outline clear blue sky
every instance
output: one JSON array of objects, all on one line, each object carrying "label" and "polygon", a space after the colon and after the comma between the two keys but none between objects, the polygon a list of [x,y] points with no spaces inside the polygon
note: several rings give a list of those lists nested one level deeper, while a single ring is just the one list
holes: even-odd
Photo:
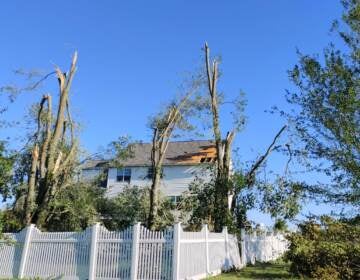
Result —
[{"label": "clear blue sky", "polygon": [[[81,140],[82,146],[92,153],[120,135],[129,134],[135,139],[148,141],[150,133],[146,128],[147,118],[175,94],[177,85],[184,71],[195,69],[200,64],[201,49],[205,41],[209,42],[213,54],[221,54],[223,75],[219,86],[230,100],[242,90],[246,92],[248,101],[247,114],[249,121],[243,133],[238,136],[235,142],[244,160],[251,160],[264,149],[284,121],[263,111],[274,105],[287,109],[284,99],[285,89],[291,88],[286,72],[297,62],[296,47],[305,53],[319,53],[332,38],[328,33],[332,20],[340,16],[342,9],[339,0],[324,1],[304,0],[279,0],[269,1],[261,0],[225,1],[199,0],[195,1],[133,1],[20,1],[2,1],[0,11],[0,85],[17,81],[12,71],[19,68],[51,71],[54,63],[66,69],[75,48],[79,53],[78,72],[73,85],[72,102],[74,114],[83,125]],[[26,94],[18,99],[9,109],[7,117],[20,120],[29,104],[38,99],[32,94]],[[10,136],[18,136],[22,134],[21,125],[14,131],[0,131],[0,139]],[[227,114],[223,114],[222,122],[225,130],[231,126],[231,119]],[[275,160],[274,165],[282,166],[283,162]]]}]

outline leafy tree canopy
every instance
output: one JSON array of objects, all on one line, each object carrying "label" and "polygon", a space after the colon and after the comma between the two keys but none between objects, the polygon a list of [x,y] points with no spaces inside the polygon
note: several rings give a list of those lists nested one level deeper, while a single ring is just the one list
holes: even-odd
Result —
[{"label": "leafy tree canopy", "polygon": [[287,101],[294,106],[294,110],[288,113],[283,112],[293,126],[296,135],[300,140],[297,155],[310,159],[306,165],[329,176],[332,182],[328,184],[309,188],[311,192],[324,196],[327,200],[350,204],[356,206],[360,206],[360,2],[356,0],[343,0],[343,4],[345,8],[341,23],[335,22],[334,27],[345,44],[345,49],[341,50],[330,44],[324,51],[322,56],[305,55],[299,52],[299,61],[289,73],[291,80],[298,90],[287,93]]}]

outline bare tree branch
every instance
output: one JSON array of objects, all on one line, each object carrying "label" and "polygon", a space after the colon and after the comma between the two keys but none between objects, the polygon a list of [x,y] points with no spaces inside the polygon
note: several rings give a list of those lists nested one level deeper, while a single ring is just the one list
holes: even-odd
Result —
[{"label": "bare tree branch", "polygon": [[274,147],[277,141],[281,135],[285,130],[287,127],[287,125],[284,125],[275,136],[272,142],[267,149],[265,153],[261,156],[259,158],[253,165],[249,171],[246,175],[246,179],[247,181],[250,185],[253,183],[253,179],[257,170],[267,158],[269,155],[274,149]]}]

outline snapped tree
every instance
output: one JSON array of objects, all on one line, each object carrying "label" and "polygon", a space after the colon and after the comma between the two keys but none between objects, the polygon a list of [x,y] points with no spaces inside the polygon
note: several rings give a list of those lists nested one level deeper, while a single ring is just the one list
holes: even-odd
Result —
[{"label": "snapped tree", "polygon": [[191,102],[189,102],[189,98],[196,88],[192,87],[181,100],[177,102],[175,101],[166,107],[164,111],[155,116],[150,122],[150,126],[153,132],[151,154],[152,181],[150,191],[150,208],[148,222],[148,226],[150,229],[154,229],[158,221],[159,200],[160,184],[163,162],[165,157],[169,142],[174,135],[174,131],[177,129],[189,129],[190,127],[187,121],[187,116],[191,110]]},{"label": "snapped tree", "polygon": [[31,159],[27,177],[28,181],[25,195],[24,216],[24,224],[34,223],[40,225],[46,221],[47,216],[46,212],[50,201],[60,189],[66,187],[73,177],[74,165],[76,160],[77,146],[77,141],[75,137],[74,124],[70,113],[69,102],[69,94],[72,82],[76,71],[77,52],[73,56],[69,72],[65,73],[58,67],[54,68],[58,80],[59,88],[59,100],[57,106],[57,112],[55,116],[53,115],[52,102],[52,96],[48,94],[44,95],[39,105],[37,117],[37,130],[31,140]]},{"label": "snapped tree", "polygon": [[[210,50],[207,43],[205,43],[205,56],[206,82],[210,99],[212,118],[212,124],[213,132],[217,155],[214,185],[214,205],[215,211],[213,211],[214,227],[214,231],[221,231],[224,226],[231,226],[233,223],[233,214],[236,209],[237,199],[240,190],[243,186],[234,189],[234,184],[231,178],[231,163],[232,145],[237,129],[236,127],[227,133],[225,138],[222,137],[221,130],[219,108],[220,103],[217,88],[217,86],[219,75],[218,65],[219,63],[217,59],[210,60]],[[286,128],[284,125],[277,134],[264,154],[258,158],[248,172],[242,177],[242,183],[246,186],[250,186],[254,184],[255,179],[255,175],[260,166],[265,162],[267,158],[274,149],[276,149],[276,143],[279,138]]]}]

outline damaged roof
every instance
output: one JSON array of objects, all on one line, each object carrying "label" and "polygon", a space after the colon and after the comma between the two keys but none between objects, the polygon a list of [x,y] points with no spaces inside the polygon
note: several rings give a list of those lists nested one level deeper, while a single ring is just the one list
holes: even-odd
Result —
[{"label": "damaged roof", "polygon": [[[215,162],[216,152],[214,141],[210,140],[197,140],[195,141],[182,141],[170,142],[167,149],[164,160],[163,165],[195,165],[206,162]],[[151,166],[151,152],[152,144],[148,143],[136,143],[131,148],[131,157],[119,162],[123,166]],[[102,168],[111,166],[111,160],[93,159],[95,160],[89,160],[84,163],[81,168],[86,169]]]}]

